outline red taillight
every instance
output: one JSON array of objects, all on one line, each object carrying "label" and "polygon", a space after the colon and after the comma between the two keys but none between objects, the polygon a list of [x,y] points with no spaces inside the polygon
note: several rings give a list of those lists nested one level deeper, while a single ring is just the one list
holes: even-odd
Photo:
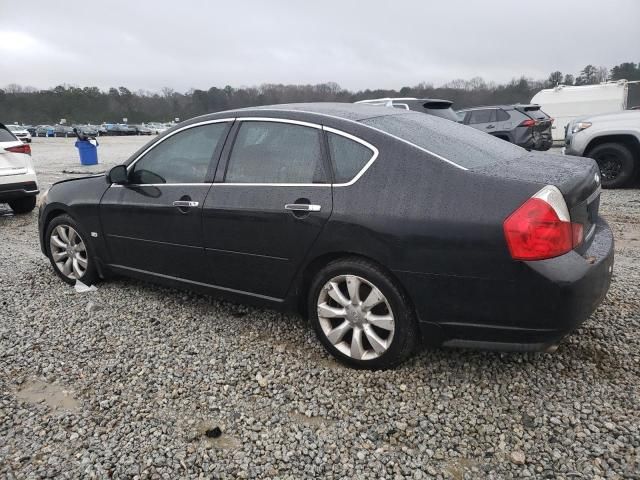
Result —
[{"label": "red taillight", "polygon": [[5,148],[5,150],[14,153],[19,153],[24,154],[31,155],[31,149],[29,145],[27,144],[22,144],[22,145],[11,147]]},{"label": "red taillight", "polygon": [[529,120],[525,120],[518,125],[521,127],[532,127],[536,125],[536,121],[532,119],[527,119]]},{"label": "red taillight", "polygon": [[506,219],[503,226],[507,244],[512,258],[518,260],[541,260],[560,256],[570,251],[581,243],[583,239],[583,225],[576,223],[572,223],[568,217],[568,211],[562,195],[557,188],[548,186],[543,189],[527,201]]}]

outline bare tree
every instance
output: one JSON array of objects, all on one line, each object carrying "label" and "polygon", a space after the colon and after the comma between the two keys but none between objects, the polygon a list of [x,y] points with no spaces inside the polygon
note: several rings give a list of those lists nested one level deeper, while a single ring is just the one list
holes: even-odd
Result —
[{"label": "bare tree", "polygon": [[606,82],[609,78],[609,72],[608,68],[604,66],[600,66],[597,70],[596,75],[596,79],[598,83],[602,82]]}]

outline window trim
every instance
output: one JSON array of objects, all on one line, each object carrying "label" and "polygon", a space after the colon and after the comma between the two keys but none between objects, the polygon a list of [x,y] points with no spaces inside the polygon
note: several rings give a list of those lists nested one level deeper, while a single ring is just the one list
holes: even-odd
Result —
[{"label": "window trim", "polygon": [[[169,133],[151,145],[141,153],[131,162],[127,166],[127,173],[129,173],[133,166],[149,152],[169,138],[176,134],[192,128],[210,124],[223,123],[233,123],[237,118],[224,118],[220,119],[208,120],[187,125]],[[213,182],[198,182],[196,183],[179,183],[141,184],[128,184],[126,185],[112,184],[111,187],[122,188],[132,186],[153,186],[157,187],[161,186],[165,187],[170,186],[190,186],[211,185]]]},{"label": "window trim", "polygon": [[[251,186],[288,187],[343,187],[353,185],[366,171],[373,163],[377,159],[379,152],[377,148],[371,144],[357,137],[346,132],[329,127],[314,123],[274,117],[239,117],[235,119],[239,123],[245,121],[262,121],[280,123],[285,123],[309,127],[337,134],[357,142],[372,150],[372,156],[362,169],[355,175],[353,179],[345,183],[334,183],[330,181],[326,183],[258,183],[234,182],[214,182],[214,186]],[[230,155],[224,168],[226,169],[230,160]],[[332,158],[330,166],[334,166]]]},{"label": "window trim", "polygon": [[[367,161],[363,167],[349,182],[343,183],[334,183],[334,187],[343,187],[352,185],[366,172],[379,156],[379,150],[373,145],[355,136],[339,130],[329,127],[323,127],[324,131],[342,136],[358,143],[368,148],[372,153],[371,158]],[[331,158],[332,165],[335,171],[335,160]]]}]

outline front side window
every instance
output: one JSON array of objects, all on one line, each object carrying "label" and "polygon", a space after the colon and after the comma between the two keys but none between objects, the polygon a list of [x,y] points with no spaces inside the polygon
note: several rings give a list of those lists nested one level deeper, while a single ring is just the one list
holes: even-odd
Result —
[{"label": "front side window", "polygon": [[334,163],[336,172],[335,175],[335,183],[348,183],[362,170],[372,157],[374,153],[372,150],[360,143],[346,137],[334,133],[328,132],[328,137],[329,151]]},{"label": "front side window", "polygon": [[226,183],[258,183],[295,184],[327,183],[323,166],[320,130],[315,128],[293,124],[267,121],[243,121],[240,125],[229,160],[225,178]]},{"label": "front side window", "polygon": [[135,163],[131,172],[130,182],[136,184],[204,183],[205,179],[215,151],[219,144],[224,141],[228,127],[228,123],[215,123],[195,127],[179,132],[163,141],[147,153]]}]

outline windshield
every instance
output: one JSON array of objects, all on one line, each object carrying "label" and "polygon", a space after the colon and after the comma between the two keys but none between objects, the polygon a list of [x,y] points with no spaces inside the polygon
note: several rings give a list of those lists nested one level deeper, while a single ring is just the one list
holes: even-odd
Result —
[{"label": "windshield", "polygon": [[7,128],[12,131],[14,132],[16,131],[20,131],[24,128],[16,125],[8,125]]},{"label": "windshield", "polygon": [[398,137],[443,157],[465,168],[470,168],[488,165],[505,158],[515,158],[523,156],[527,151],[515,145],[487,134],[479,130],[440,118],[415,112],[403,114],[390,115],[365,119],[362,123]]}]

